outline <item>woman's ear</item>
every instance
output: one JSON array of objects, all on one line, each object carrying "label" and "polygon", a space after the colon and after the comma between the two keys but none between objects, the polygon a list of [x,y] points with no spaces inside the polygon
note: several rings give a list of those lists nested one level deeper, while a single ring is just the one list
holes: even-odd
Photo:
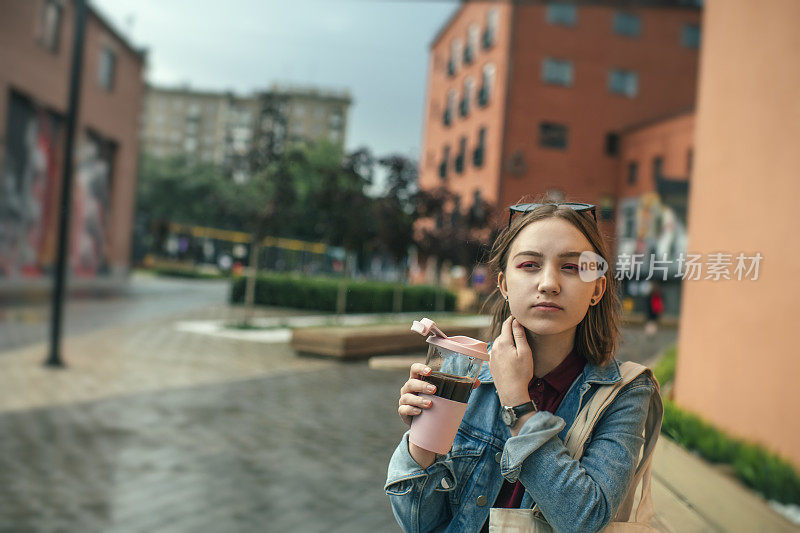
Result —
[{"label": "woman's ear", "polygon": [[507,292],[507,288],[505,282],[505,277],[503,272],[499,272],[498,275],[497,281],[497,285],[500,290],[501,294],[503,298],[506,298]]},{"label": "woman's ear", "polygon": [[605,276],[602,276],[596,280],[595,286],[592,297],[596,305],[602,297],[604,293],[606,288],[607,280]]}]

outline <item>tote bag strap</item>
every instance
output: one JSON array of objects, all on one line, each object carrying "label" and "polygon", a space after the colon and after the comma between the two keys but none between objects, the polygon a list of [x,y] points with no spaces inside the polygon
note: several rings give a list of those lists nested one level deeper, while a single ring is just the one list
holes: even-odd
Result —
[{"label": "tote bag strap", "polygon": [[[564,442],[571,457],[578,460],[582,455],[583,449],[595,425],[605,410],[613,401],[621,389],[643,373],[647,373],[656,385],[658,392],[659,385],[649,368],[634,362],[625,362],[620,364],[622,379],[614,384],[600,386],[590,401],[577,415],[565,438]],[[650,486],[652,462],[652,454],[660,431],[663,412],[660,396],[657,392],[651,398],[645,428],[645,439],[642,456],[627,494],[618,511],[614,521],[628,521],[638,485],[643,482],[642,496],[636,515],[636,522],[647,522],[653,517],[653,507]],[[537,504],[533,509],[534,515],[544,518]]]}]

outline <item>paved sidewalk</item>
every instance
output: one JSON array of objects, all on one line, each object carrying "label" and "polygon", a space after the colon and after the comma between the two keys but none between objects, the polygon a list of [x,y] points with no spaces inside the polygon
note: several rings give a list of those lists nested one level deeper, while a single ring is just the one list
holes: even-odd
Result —
[{"label": "paved sidewalk", "polygon": [[[67,339],[64,344],[65,370],[44,369],[45,344],[0,353],[0,532],[10,531],[246,531],[365,532],[398,531],[383,489],[387,462],[405,428],[396,414],[397,395],[408,369],[373,370],[365,364],[296,357],[285,343],[266,344],[215,337],[177,330],[177,321],[224,318],[232,313],[227,306],[215,306],[144,324],[114,328]],[[792,527],[753,494],[664,439],[657,450],[654,495],[661,519],[667,531],[788,531]],[[626,346],[644,352],[648,343],[667,343],[669,332],[647,341],[630,337]]]}]

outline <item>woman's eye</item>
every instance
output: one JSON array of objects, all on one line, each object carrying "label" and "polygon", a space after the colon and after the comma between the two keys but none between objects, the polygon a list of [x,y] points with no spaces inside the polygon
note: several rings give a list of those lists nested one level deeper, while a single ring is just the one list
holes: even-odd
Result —
[{"label": "woman's eye", "polygon": [[579,268],[575,265],[565,265],[565,268],[570,268],[575,270],[576,272],[578,269]]},{"label": "woman's eye", "polygon": [[538,267],[538,264],[528,261],[529,262],[525,262],[519,265],[519,268]]}]

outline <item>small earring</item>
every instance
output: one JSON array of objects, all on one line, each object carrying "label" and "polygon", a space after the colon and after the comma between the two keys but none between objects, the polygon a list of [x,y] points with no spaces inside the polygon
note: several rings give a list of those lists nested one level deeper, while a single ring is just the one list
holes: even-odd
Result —
[{"label": "small earring", "polygon": [[595,300],[593,299],[591,299],[591,304],[594,304],[595,302]]}]

